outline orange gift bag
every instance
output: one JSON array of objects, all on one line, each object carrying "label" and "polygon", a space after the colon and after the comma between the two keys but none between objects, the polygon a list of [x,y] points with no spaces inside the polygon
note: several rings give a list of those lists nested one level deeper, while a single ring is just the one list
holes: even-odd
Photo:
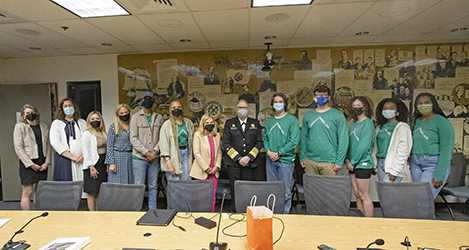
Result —
[{"label": "orange gift bag", "polygon": [[275,195],[272,194],[268,196],[267,204],[269,204],[270,197],[273,197],[273,201],[272,210],[267,207],[263,206],[255,206],[257,198],[255,195],[252,197],[250,206],[247,207],[247,240],[250,250],[273,250],[273,210],[275,203]]}]

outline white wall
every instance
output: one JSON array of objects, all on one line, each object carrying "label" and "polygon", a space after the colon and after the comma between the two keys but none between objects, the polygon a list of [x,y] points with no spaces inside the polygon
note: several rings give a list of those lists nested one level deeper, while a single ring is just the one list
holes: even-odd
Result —
[{"label": "white wall", "polygon": [[[43,58],[12,59],[0,60],[0,82],[3,84],[19,84],[46,83],[57,82],[58,88],[58,101],[66,97],[66,83],[69,81],[84,81],[101,80],[102,110],[104,119],[107,127],[109,127],[113,120],[114,110],[118,103],[118,84],[117,55],[94,55],[92,56],[51,57]],[[2,81],[3,67],[6,60],[6,76]]]}]

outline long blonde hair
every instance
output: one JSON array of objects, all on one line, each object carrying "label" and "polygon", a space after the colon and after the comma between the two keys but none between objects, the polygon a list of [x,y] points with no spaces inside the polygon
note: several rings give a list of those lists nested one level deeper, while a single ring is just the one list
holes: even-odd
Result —
[{"label": "long blonde hair", "polygon": [[28,124],[27,120],[24,117],[24,115],[25,109],[29,108],[32,109],[37,116],[36,120],[37,120],[38,123],[40,123],[40,114],[36,107],[32,105],[28,104],[25,104],[21,109],[21,114],[20,121],[24,123]]},{"label": "long blonde hair", "polygon": [[[217,135],[217,130],[216,132],[217,127],[217,124],[215,120],[212,116],[208,114],[204,114],[201,118],[200,123],[199,121],[199,126],[198,131],[199,131],[201,135],[205,136],[210,134],[211,136],[216,137]],[[205,123],[208,119],[212,119],[214,123],[214,129],[210,132],[209,133],[206,129],[205,131]]]},{"label": "long blonde hair", "polygon": [[[91,111],[87,117],[86,122],[87,129],[92,135],[97,136],[98,136],[98,133],[102,133],[105,139],[107,139],[107,135],[105,126],[103,118],[100,112],[98,111]],[[101,122],[99,127],[97,128],[96,129],[91,126],[91,116],[95,114],[98,115],[100,119]]]},{"label": "long blonde hair", "polygon": [[[176,121],[174,116],[173,116],[171,108],[172,104],[172,103],[177,102],[181,105],[182,111],[183,109],[182,101],[181,103],[178,99],[171,101],[169,108],[169,113],[171,125],[171,127],[173,134],[177,138],[178,133],[177,130],[177,126],[175,125]],[[182,114],[182,117],[184,123],[184,114]],[[176,142],[178,141],[177,139]]]},{"label": "long blonde hair", "polygon": [[129,121],[130,123],[131,115],[131,110],[128,104],[123,103],[118,105],[117,106],[115,110],[114,123],[115,136],[116,135],[120,136],[122,132],[123,128],[123,124],[119,117],[119,115],[118,113],[121,108],[125,108],[128,110],[130,118],[129,117]]}]

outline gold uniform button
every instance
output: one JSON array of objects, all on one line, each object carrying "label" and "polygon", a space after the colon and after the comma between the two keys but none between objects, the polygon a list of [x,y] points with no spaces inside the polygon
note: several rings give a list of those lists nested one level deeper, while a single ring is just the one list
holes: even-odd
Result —
[{"label": "gold uniform button", "polygon": [[243,144],[244,148],[246,145],[247,144]]},{"label": "gold uniform button", "polygon": [[246,152],[246,150],[243,151]]}]

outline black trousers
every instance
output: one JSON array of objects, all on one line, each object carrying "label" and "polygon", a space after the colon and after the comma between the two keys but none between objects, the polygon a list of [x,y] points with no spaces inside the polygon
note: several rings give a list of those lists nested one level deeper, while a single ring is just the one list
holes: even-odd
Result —
[{"label": "black trousers", "polygon": [[231,208],[232,212],[236,212],[235,197],[235,193],[234,182],[237,180],[241,180],[254,181],[255,179],[255,173],[256,167],[252,168],[250,167],[234,166],[230,166],[229,164],[228,168],[229,172],[229,177],[231,189]]}]

